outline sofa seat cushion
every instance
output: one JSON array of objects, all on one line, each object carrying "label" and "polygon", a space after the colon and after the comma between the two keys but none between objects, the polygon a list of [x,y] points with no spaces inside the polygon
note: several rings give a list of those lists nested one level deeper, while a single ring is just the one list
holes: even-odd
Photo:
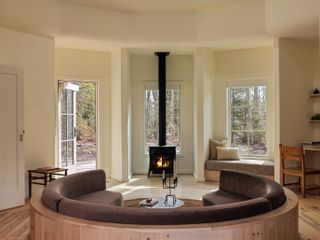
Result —
[{"label": "sofa seat cushion", "polygon": [[206,206],[223,204],[239,202],[249,200],[250,198],[246,196],[239,194],[227,191],[221,190],[216,190],[218,191],[213,191],[208,193],[204,195],[202,199],[203,201],[203,205]]},{"label": "sofa seat cushion", "polygon": [[107,206],[107,205],[116,206],[123,206],[123,199],[122,194],[118,192],[108,191],[96,191],[94,192],[88,193],[74,198],[74,200],[86,202],[91,203],[98,205]]},{"label": "sofa seat cushion", "polygon": [[205,168],[209,171],[220,171],[224,169],[234,170],[248,172],[261,175],[273,176],[274,174],[274,164],[272,161],[262,160],[240,159],[242,160],[235,160],[231,161],[227,160],[207,160]]},{"label": "sofa seat cushion", "polygon": [[239,202],[202,207],[185,207],[173,209],[161,209],[133,207],[123,207],[103,206],[70,199],[62,199],[60,206],[60,213],[70,216],[89,220],[109,222],[113,223],[130,224],[155,225],[167,225],[188,224],[207,223],[231,220],[236,219],[254,216],[260,214],[265,213],[271,210],[270,202],[265,198],[257,198]]}]

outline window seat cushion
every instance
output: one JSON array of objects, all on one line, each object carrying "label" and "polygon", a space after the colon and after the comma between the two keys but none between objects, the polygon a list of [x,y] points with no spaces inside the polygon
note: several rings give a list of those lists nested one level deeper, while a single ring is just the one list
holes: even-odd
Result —
[{"label": "window seat cushion", "polygon": [[242,159],[240,160],[209,160],[206,162],[205,169],[208,171],[220,171],[224,169],[243,171],[261,175],[273,176],[274,174],[274,162],[267,160],[258,160],[246,159]]}]

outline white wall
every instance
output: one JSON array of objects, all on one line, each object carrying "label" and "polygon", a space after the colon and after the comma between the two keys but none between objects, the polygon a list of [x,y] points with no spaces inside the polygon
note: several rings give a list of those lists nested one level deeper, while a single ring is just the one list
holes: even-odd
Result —
[{"label": "white wall", "polygon": [[[313,89],[310,89],[310,91],[314,90],[316,87],[319,91],[320,87],[320,55],[319,40],[318,38],[314,44],[315,49],[314,54],[314,58],[313,56],[314,61],[314,65],[313,67],[314,71],[313,84]],[[313,113],[320,113],[320,98],[313,98],[315,99],[310,99],[314,105]],[[317,141],[320,139],[320,126],[319,124],[315,124],[313,125],[314,129],[314,140]],[[320,162],[319,165],[320,167]]]},{"label": "white wall", "polygon": [[[149,159],[144,153],[144,82],[154,82],[157,86],[158,74],[158,66],[157,57],[153,55],[131,55],[131,72],[132,90],[131,89],[132,100],[132,172],[140,174],[143,173],[147,173],[149,165]],[[193,94],[192,90],[193,86],[193,57],[190,55],[169,55],[167,58],[167,83],[174,82],[181,83],[181,116],[183,151],[182,156],[177,156],[178,172],[181,173],[193,173],[193,98]]]},{"label": "white wall", "polygon": [[298,39],[279,39],[279,61],[280,97],[280,142],[285,145],[298,145],[303,141],[309,141],[313,139],[313,126],[308,122],[313,113],[313,105],[312,100],[309,99],[309,94],[313,87],[314,71],[314,51],[318,51],[314,44],[308,40]]},{"label": "white wall", "polygon": [[[279,38],[284,37],[294,37],[298,38],[307,37],[319,37],[319,14],[320,2],[317,0],[308,0],[308,4],[305,4],[306,2],[299,0],[269,0],[265,2],[265,7],[266,27],[268,32]],[[290,8],[290,11],[287,9]]]},{"label": "white wall", "polygon": [[204,181],[204,170],[205,162],[209,157],[209,140],[212,136],[212,90],[211,83],[213,80],[214,74],[213,53],[209,49],[203,48],[199,48],[195,50],[194,63],[194,85],[193,89],[194,97],[194,106],[193,104],[194,114],[193,118],[194,120],[194,175],[197,181]]},{"label": "white wall", "polygon": [[149,46],[166,45],[170,44],[177,47],[201,45],[217,41],[226,40],[236,37],[241,39],[246,38],[265,36],[267,34],[265,25],[265,6],[263,1],[246,1],[239,3],[218,3],[213,7],[207,8],[197,12],[175,13],[136,13],[118,12],[95,8],[86,7],[75,4],[70,4],[52,0],[30,0],[26,1],[16,0],[2,0],[0,3],[0,25],[13,27],[25,31],[56,37],[59,43],[64,42],[65,45],[59,47],[74,47],[73,42],[82,43],[91,49],[93,48],[88,42],[94,45],[99,45],[98,49],[105,48],[102,43],[115,47],[142,47]]},{"label": "white wall", "polygon": [[7,26],[21,30],[48,36],[55,36],[59,32],[60,26],[60,10],[61,4],[54,0],[30,0],[26,1],[16,0],[2,0],[0,3],[0,25]]},{"label": "white wall", "polygon": [[196,25],[197,39],[199,42],[218,41],[224,39],[238,39],[245,38],[249,36],[261,36],[266,35],[265,18],[265,5],[263,1],[250,1],[246,2],[234,1],[230,4],[222,4],[218,5],[214,8],[209,8],[197,14],[197,27]]},{"label": "white wall", "polygon": [[[307,39],[279,39],[278,48],[279,46],[279,79],[280,87],[279,91],[280,99],[279,109],[280,115],[280,136],[279,143],[286,145],[299,146],[302,142],[316,140],[316,126],[308,122],[317,108],[316,103],[317,99],[310,99],[309,95],[315,85],[316,85],[318,73],[318,50],[318,43],[313,40]],[[308,152],[305,156],[307,166],[314,165],[313,157],[317,157]],[[288,177],[286,181],[296,181],[296,179],[290,178]],[[314,179],[308,177],[307,182],[311,183]]]},{"label": "white wall", "polygon": [[[97,135],[98,145],[97,168],[103,168],[110,177],[111,169],[111,141],[110,137],[111,135],[111,100],[110,93],[111,95],[110,86],[110,53],[89,51],[66,49],[55,49],[55,73],[56,77],[55,86],[57,86],[57,80],[69,80],[84,81],[88,80],[97,82],[98,90],[98,106],[97,110],[98,130]],[[56,155],[56,160],[59,158]]]},{"label": "white wall", "polygon": [[270,157],[273,158],[274,154],[273,142],[273,129],[274,125],[273,102],[274,92],[273,94],[274,71],[274,48],[255,48],[253,49],[248,49],[227,51],[215,52],[214,55],[214,62],[215,76],[212,84],[213,86],[213,136],[217,139],[223,139],[227,138],[227,119],[226,104],[227,96],[226,87],[228,81],[251,80],[260,79],[267,80],[268,88],[268,99],[270,100],[268,103],[269,109],[268,109],[270,118],[268,128],[270,145],[271,147]]},{"label": "white wall", "polygon": [[25,165],[26,169],[54,165],[55,133],[55,105],[54,62],[54,40],[49,38],[41,37],[11,30],[0,27],[0,64],[24,68],[24,124],[26,133],[24,140],[24,151]]}]

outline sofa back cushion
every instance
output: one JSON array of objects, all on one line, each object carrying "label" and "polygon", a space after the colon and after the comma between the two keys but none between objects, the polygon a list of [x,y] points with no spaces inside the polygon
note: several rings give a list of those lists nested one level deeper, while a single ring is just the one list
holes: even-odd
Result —
[{"label": "sofa back cushion", "polygon": [[271,202],[272,210],[282,205],[286,201],[286,197],[282,186],[273,180],[258,176],[250,173],[231,170],[222,170],[220,173],[220,183],[219,188],[222,190],[232,192],[252,198],[256,198],[263,197],[267,199]]},{"label": "sofa back cushion", "polygon": [[237,193],[241,195],[244,195],[250,198],[255,198],[263,196],[267,193],[267,188],[264,181],[259,177],[255,175],[243,172],[230,170],[222,170],[220,173],[220,181],[219,188],[222,190]]},{"label": "sofa back cushion", "polygon": [[65,198],[75,198],[82,195],[92,192],[101,190],[105,190],[106,186],[106,178],[104,170],[93,170],[74,174],[61,178],[49,183],[44,189],[42,196],[42,200],[43,204],[52,210],[58,211],[58,206],[61,200]]}]

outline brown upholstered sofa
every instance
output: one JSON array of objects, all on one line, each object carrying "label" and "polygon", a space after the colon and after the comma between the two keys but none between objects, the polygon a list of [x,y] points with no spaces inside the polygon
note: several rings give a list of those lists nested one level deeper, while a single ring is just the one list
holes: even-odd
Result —
[{"label": "brown upholstered sofa", "polygon": [[120,193],[105,191],[105,173],[101,170],[94,170],[86,172],[72,175],[57,180],[47,185],[44,190],[42,196],[42,201],[44,205],[54,211],[67,215],[84,219],[109,222],[113,223],[155,225],[188,224],[205,223],[223,221],[248,217],[268,212],[278,207],[284,203],[286,198],[282,187],[274,181],[246,173],[233,171],[221,171],[221,176],[222,180],[218,191],[208,193],[203,197],[204,207],[189,207],[173,209],[159,209],[132,207],[123,207],[122,204],[123,199]]},{"label": "brown upholstered sofa", "polygon": [[221,170],[220,175],[219,190],[213,191],[208,193],[203,196],[203,202],[204,206],[219,205],[219,204],[238,203],[244,201],[248,201],[261,199],[262,200],[267,199],[270,205],[272,210],[277,208],[283,204],[287,200],[283,189],[281,185],[274,181],[270,179],[258,176],[250,173],[231,170]]}]

